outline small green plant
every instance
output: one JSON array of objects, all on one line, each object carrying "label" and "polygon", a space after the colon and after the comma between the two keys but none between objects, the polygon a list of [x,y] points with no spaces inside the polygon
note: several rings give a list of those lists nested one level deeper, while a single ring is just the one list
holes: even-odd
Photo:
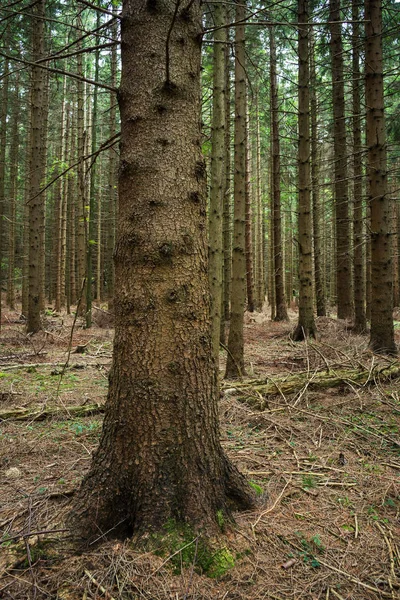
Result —
[{"label": "small green plant", "polygon": [[263,494],[263,490],[261,486],[253,481],[251,480],[250,479],[249,484],[253,489],[255,492],[257,496],[261,496]]},{"label": "small green plant", "polygon": [[311,489],[316,487],[317,485],[315,478],[313,475],[306,474],[302,476],[302,487],[305,489]]},{"label": "small green plant", "polygon": [[302,532],[296,532],[296,535],[300,538],[300,542],[302,549],[298,554],[301,559],[307,564],[313,568],[320,568],[320,563],[315,555],[317,553],[321,554],[324,553],[325,549],[320,537],[317,533],[309,539],[305,538]]}]

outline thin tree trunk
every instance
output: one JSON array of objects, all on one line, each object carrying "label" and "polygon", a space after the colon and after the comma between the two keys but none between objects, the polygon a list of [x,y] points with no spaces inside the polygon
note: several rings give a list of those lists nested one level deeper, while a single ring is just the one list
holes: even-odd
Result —
[{"label": "thin tree trunk", "polygon": [[330,24],[331,40],[330,44],[332,67],[333,110],[334,124],[335,194],[336,224],[337,282],[337,310],[338,318],[349,319],[353,318],[352,291],[351,253],[349,209],[347,155],[346,136],[345,107],[343,63],[343,49],[340,18],[340,0],[330,0]]},{"label": "thin tree trunk", "polygon": [[[230,58],[230,48],[228,42],[225,46],[225,160],[224,183],[223,208],[223,294],[221,324],[221,342],[225,343],[225,327],[230,318],[231,271],[232,263],[232,226],[231,203],[232,194],[231,191],[231,90],[230,75],[231,71]],[[229,30],[227,30],[227,42],[229,41]]]},{"label": "thin tree trunk", "polygon": [[[86,252],[86,271],[87,275],[86,290],[86,328],[90,328],[92,324],[92,305],[93,291],[92,287],[93,265],[93,249],[95,233],[95,207],[96,185],[96,161],[93,161],[90,169],[90,189],[89,202],[88,225]],[[91,124],[91,150],[90,154],[94,154],[97,149],[97,124],[98,102],[98,87],[94,85],[93,94],[93,100]],[[99,64],[100,52],[98,48],[95,53],[95,66],[94,81],[99,81]],[[97,11],[96,30],[100,25],[100,17],[101,13]],[[96,277],[101,277],[99,272]]]},{"label": "thin tree trunk", "polygon": [[273,205],[274,251],[273,250],[274,260],[275,292],[276,308],[275,321],[289,321],[285,297],[282,234],[281,203],[281,180],[280,151],[278,101],[278,89],[276,67],[276,48],[274,32],[272,26],[269,30],[270,54],[270,79],[271,101],[272,141],[272,183]]},{"label": "thin tree trunk", "polygon": [[226,21],[226,9],[224,4],[218,3],[213,5],[214,24],[216,28],[214,35],[213,56],[213,105],[211,139],[211,160],[209,226],[209,276],[210,290],[213,357],[217,371],[219,367],[219,355],[221,316],[223,254],[223,205],[224,183],[225,123],[225,65]]},{"label": "thin tree trunk", "polygon": [[250,124],[248,103],[247,94],[247,85],[246,88],[246,134],[245,157],[246,170],[245,177],[245,203],[246,207],[245,212],[245,245],[246,269],[247,310],[254,313],[254,287],[253,264],[253,234],[252,213],[251,172],[251,156],[250,133]]},{"label": "thin tree trunk", "polygon": [[[42,283],[41,279],[43,255],[44,194],[40,193],[43,170],[43,138],[44,120],[43,109],[45,80],[43,70],[37,67],[32,67],[31,117],[31,140],[30,177],[29,222],[29,288],[27,326],[27,333],[34,333],[42,328],[40,314],[40,297],[42,293]],[[44,34],[45,0],[39,0],[32,9],[34,16],[32,23],[32,31],[33,57],[34,61],[40,60],[44,54]]]},{"label": "thin tree trunk", "polygon": [[310,160],[311,149],[310,138],[310,111],[309,88],[310,77],[309,72],[309,25],[308,0],[298,0],[298,20],[300,25],[298,33],[298,48],[299,64],[298,89],[299,131],[298,164],[299,214],[298,236],[299,240],[299,280],[300,284],[299,297],[299,316],[298,323],[293,335],[294,341],[301,341],[308,337],[316,337],[316,327],[314,319],[313,290],[312,281],[312,249],[311,194],[311,183]]},{"label": "thin tree trunk", "polygon": [[319,190],[318,133],[317,115],[318,111],[317,105],[316,86],[317,85],[315,67],[315,47],[314,38],[312,37],[310,53],[310,81],[311,85],[310,94],[311,124],[311,171],[312,193],[313,223],[314,259],[314,268],[315,290],[317,316],[326,316],[326,301],[325,294],[324,273],[322,267],[323,246],[321,242],[321,209],[320,204],[321,200]]},{"label": "thin tree trunk", "polygon": [[[8,94],[9,96],[9,78],[8,74],[9,66],[9,62],[6,57],[4,60],[4,73],[6,74],[2,82],[1,105],[0,132],[0,331],[1,329],[1,318],[2,314],[1,297],[2,283],[3,277],[2,270],[4,242],[4,231],[5,199],[5,164],[6,150],[7,128]],[[7,47],[8,36],[5,41]]]},{"label": "thin tree trunk", "polygon": [[7,302],[11,310],[15,310],[15,263],[16,233],[16,209],[18,186],[18,160],[19,138],[20,99],[19,96],[19,73],[16,73],[13,107],[10,126],[11,130],[11,141],[9,158],[10,166],[9,206],[9,235],[8,258],[8,271]]},{"label": "thin tree trunk", "polygon": [[366,139],[368,150],[367,175],[369,204],[371,208],[371,326],[370,347],[375,353],[396,354],[397,350],[394,340],[393,311],[393,278],[391,254],[391,212],[390,199],[387,193],[387,176],[386,137],[384,107],[382,40],[382,6],[380,0],[365,0],[365,31],[366,35],[365,62],[367,120],[366,125]]},{"label": "thin tree trunk", "polygon": [[244,356],[243,322],[246,297],[246,261],[245,252],[246,206],[245,191],[246,169],[246,83],[245,60],[245,26],[241,23],[246,17],[246,5],[245,0],[236,4],[235,20],[240,23],[235,27],[235,121],[234,144],[234,217],[232,264],[231,311],[226,372],[226,378],[240,377],[245,374]]},{"label": "thin tree trunk", "polygon": [[264,267],[264,251],[263,228],[263,208],[261,186],[261,150],[260,127],[259,102],[259,94],[257,90],[256,99],[256,129],[255,152],[255,191],[256,203],[255,250],[256,264],[255,307],[257,311],[262,312],[265,294]]},{"label": "thin tree trunk", "polygon": [[362,148],[361,131],[360,70],[360,51],[359,44],[361,43],[358,0],[352,0],[352,66],[353,84],[352,88],[353,102],[353,167],[354,189],[354,300],[355,314],[354,327],[357,332],[364,333],[367,328],[365,305],[364,247],[364,228],[362,182]]},{"label": "thin tree trunk", "polygon": [[[86,169],[84,160],[86,135],[85,130],[85,110],[84,106],[85,96],[85,88],[83,80],[77,80],[77,148],[78,158],[77,175],[78,191],[76,199],[75,215],[76,221],[76,245],[77,267],[77,291],[83,289],[82,298],[77,298],[79,305],[78,311],[81,316],[86,314],[86,288],[87,282],[85,266],[86,246],[86,239],[85,230],[87,221],[86,208],[86,194],[85,171]],[[77,74],[83,78],[84,72],[82,54],[78,54],[77,59]],[[80,41],[77,45],[78,50],[82,49],[82,44]],[[78,25],[81,25],[81,20],[78,18]],[[86,285],[83,284],[86,278]]]}]

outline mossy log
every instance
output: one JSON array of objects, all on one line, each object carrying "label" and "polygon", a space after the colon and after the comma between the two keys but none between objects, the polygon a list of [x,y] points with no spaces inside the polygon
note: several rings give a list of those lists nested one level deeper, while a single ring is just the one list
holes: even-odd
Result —
[{"label": "mossy log", "polygon": [[24,421],[41,421],[53,417],[62,416],[66,418],[71,418],[82,417],[102,413],[104,412],[104,405],[94,404],[85,404],[83,405],[77,405],[61,407],[40,407],[34,410],[26,408],[16,408],[0,411],[0,422],[5,420]]},{"label": "mossy log", "polygon": [[263,379],[249,380],[238,382],[224,382],[221,388],[225,391],[230,390],[234,392],[239,401],[243,401],[256,408],[264,410],[267,397],[277,395],[285,396],[299,392],[306,387],[311,390],[325,389],[345,385],[364,386],[386,381],[400,377],[400,368],[397,364],[386,367],[379,367],[369,370],[354,369],[342,370],[329,370],[291,374],[284,377],[267,377]]}]

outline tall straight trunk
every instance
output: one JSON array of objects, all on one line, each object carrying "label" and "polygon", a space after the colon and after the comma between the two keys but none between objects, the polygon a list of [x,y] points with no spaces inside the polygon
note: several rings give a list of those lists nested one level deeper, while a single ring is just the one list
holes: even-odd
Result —
[{"label": "tall straight trunk", "polygon": [[8,257],[8,274],[7,297],[7,303],[11,309],[15,309],[15,259],[16,237],[16,209],[18,186],[17,187],[18,169],[19,129],[20,108],[19,87],[19,73],[16,73],[14,95],[12,109],[10,129],[11,129],[11,138],[9,159],[10,165],[9,205],[9,234]]},{"label": "tall straight trunk", "polygon": [[312,193],[313,225],[314,257],[314,272],[315,286],[316,308],[317,316],[326,316],[326,302],[325,293],[324,274],[322,266],[323,250],[323,246],[321,238],[321,203],[319,183],[318,129],[317,117],[318,111],[317,104],[316,85],[317,87],[315,64],[315,46],[313,35],[310,52],[310,98],[311,120],[311,171]]},{"label": "tall straight trunk", "polygon": [[22,269],[22,304],[21,311],[23,316],[27,319],[29,307],[29,223],[30,177],[31,143],[32,128],[31,125],[31,101],[32,89],[30,89],[28,96],[28,104],[26,128],[27,133],[26,140],[26,146],[24,154],[24,172],[25,176],[23,198],[22,229],[23,240],[22,244],[23,248]]},{"label": "tall straight trunk", "polygon": [[103,197],[102,190],[102,163],[100,163],[98,167],[97,177],[98,179],[97,206],[97,221],[96,252],[96,289],[95,298],[99,306],[102,299],[102,285],[103,281],[102,276],[102,234],[103,212],[102,201]]},{"label": "tall straight trunk", "polygon": [[[45,183],[47,172],[47,153],[48,137],[49,97],[49,72],[45,70],[43,79],[44,83],[43,91],[42,120],[41,164],[40,181],[41,186]],[[47,192],[43,191],[41,195],[42,199],[42,220],[40,230],[40,238],[39,242],[40,248],[39,274],[40,280],[40,286],[39,299],[40,311],[44,311],[45,307],[46,277],[46,208]]]},{"label": "tall straight trunk", "polygon": [[[5,197],[5,164],[6,150],[7,128],[7,118],[9,87],[9,78],[8,74],[9,66],[9,62],[6,57],[3,62],[5,75],[2,81],[0,126],[0,331],[1,329],[1,317],[2,313],[1,302],[1,295],[3,275],[2,270],[4,243],[4,233]],[[6,47],[7,43],[8,38],[6,38]]]},{"label": "tall straight trunk", "polygon": [[354,197],[354,303],[355,311],[354,326],[356,331],[362,333],[366,331],[367,327],[365,305],[364,247],[363,195],[362,190],[362,151],[361,128],[361,113],[360,50],[359,45],[361,41],[359,20],[360,18],[358,0],[352,0],[352,67],[353,85],[352,89],[353,113],[353,165]]},{"label": "tall straight trunk", "polygon": [[[86,289],[87,281],[85,265],[86,247],[86,228],[87,220],[86,197],[85,168],[85,164],[84,160],[85,152],[86,133],[85,128],[85,88],[83,80],[77,80],[77,149],[78,157],[77,176],[78,192],[76,198],[75,216],[76,218],[76,239],[77,273],[77,293],[80,297],[76,299],[79,303],[79,307],[78,311],[81,316],[86,313],[86,297],[85,293]],[[77,74],[83,77],[84,73],[82,54],[78,54],[77,59]],[[77,45],[78,50],[82,49],[82,44],[80,41]],[[81,25],[80,18],[77,25]]]},{"label": "tall straight trunk", "polygon": [[213,56],[213,105],[211,139],[211,160],[209,226],[209,276],[210,290],[213,358],[217,370],[219,363],[219,355],[222,297],[223,241],[223,200],[225,184],[224,162],[225,154],[225,76],[226,8],[224,4],[218,3],[213,5],[214,24],[216,28],[214,35]]},{"label": "tall straight trunk", "polygon": [[223,281],[221,319],[221,342],[225,344],[225,333],[226,323],[230,318],[231,266],[232,268],[232,227],[231,204],[232,193],[231,190],[231,84],[230,80],[231,72],[229,38],[229,30],[227,30],[227,42],[225,46],[225,123],[224,156],[224,183],[223,206]]},{"label": "tall straight trunk", "polygon": [[255,248],[256,265],[255,276],[255,307],[257,311],[261,312],[263,307],[265,292],[264,269],[264,257],[263,222],[264,216],[263,209],[261,185],[261,145],[260,126],[259,103],[259,94],[257,90],[256,97],[256,129],[255,152],[255,191],[256,205]]},{"label": "tall straight trunk", "polygon": [[246,83],[245,60],[245,26],[243,22],[246,15],[246,0],[237,2],[235,17],[238,24],[235,28],[235,120],[234,143],[234,218],[232,264],[231,305],[231,313],[228,343],[228,351],[226,371],[226,377],[240,377],[245,373],[244,358],[243,322],[246,297],[246,263],[245,250],[246,208],[245,204],[246,158]]},{"label": "tall straight trunk", "polygon": [[[92,285],[93,263],[93,252],[95,240],[95,209],[96,187],[96,163],[94,160],[91,165],[90,174],[90,189],[89,204],[87,245],[86,246],[86,271],[87,275],[86,296],[86,328],[90,328],[92,324],[92,304],[93,292]],[[94,85],[93,96],[91,138],[91,150],[90,154],[94,154],[97,149],[97,124],[98,102],[98,87]],[[98,82],[99,76],[99,66],[100,52],[98,48],[95,53],[95,65],[94,80]],[[96,30],[100,25],[100,12],[97,11]],[[97,277],[100,277],[100,273],[97,273]]]},{"label": "tall straight trunk", "polygon": [[[115,314],[116,320],[113,363],[102,435],[89,472],[75,498],[71,518],[73,531],[84,536],[87,542],[104,532],[112,531],[112,535],[161,534],[172,525],[177,528],[218,531],[218,515],[231,516],[229,502],[238,507],[250,507],[254,502],[244,479],[225,457],[219,441],[217,380],[211,353],[206,242],[205,164],[201,155],[200,108],[200,78],[201,24],[200,1],[182,4],[176,20],[176,2],[169,0],[155,7],[135,0],[124,0],[122,16],[122,73],[119,100],[121,111],[121,166],[119,180],[119,228],[115,254],[116,276]],[[165,57],[165,39],[169,44],[167,63]],[[169,38],[170,25],[175,19],[174,29]],[[178,172],[181,185],[175,185]]]},{"label": "tall straight trunk", "polygon": [[298,104],[299,116],[298,125],[299,135],[298,158],[299,219],[298,229],[299,247],[299,317],[297,326],[293,334],[293,340],[300,341],[308,337],[316,337],[316,327],[314,317],[314,311],[312,277],[312,233],[311,210],[311,183],[310,160],[311,149],[310,138],[310,102],[309,85],[310,81],[309,56],[309,25],[308,0],[298,0],[298,20],[299,24],[298,39],[299,72],[298,79]]},{"label": "tall straight trunk", "polygon": [[[105,280],[105,288],[109,310],[113,306],[114,283],[114,268],[113,255],[115,244],[116,211],[117,201],[117,152],[113,146],[109,152],[109,173],[108,178],[109,200],[107,204],[107,214],[104,220],[107,220],[107,226],[106,247],[104,264]],[[116,113],[117,105],[116,107],[117,98],[115,92],[110,92],[109,99],[110,106],[109,115],[109,135],[112,139],[116,134],[116,125],[117,117]],[[113,46],[111,53],[111,85],[116,88],[117,82],[117,47]],[[111,36],[116,39],[118,36],[118,21],[116,17],[111,26]]]},{"label": "tall straight trunk", "polygon": [[[62,204],[61,223],[61,247],[60,251],[61,255],[61,275],[60,298],[60,302],[61,306],[65,306],[66,302],[67,288],[67,236],[68,210],[68,199],[71,182],[70,177],[64,177],[62,183],[62,196],[63,200]],[[67,102],[66,111],[66,130],[64,138],[65,143],[64,150],[64,164],[68,164],[68,158],[70,154],[70,140],[72,140],[72,135],[70,134],[71,120],[71,111],[69,102]]]},{"label": "tall straight trunk", "polygon": [[246,263],[246,279],[247,301],[247,310],[254,313],[254,291],[253,246],[253,227],[251,179],[251,156],[250,133],[250,126],[249,111],[247,95],[247,88],[246,91],[246,133],[245,156],[246,173],[245,174],[245,249]]},{"label": "tall straight trunk", "polygon": [[286,275],[285,279],[286,289],[286,297],[290,307],[293,297],[293,271],[294,267],[293,252],[293,228],[292,211],[290,206],[287,212],[286,223],[286,267]]},{"label": "tall straight trunk", "polygon": [[340,18],[340,0],[330,0],[329,4],[330,10],[330,26],[331,40],[330,45],[332,69],[333,110],[334,126],[335,202],[336,214],[337,290],[337,310],[338,318],[349,319],[353,318],[351,256],[348,183],[345,108],[344,77],[343,72],[343,49]]},{"label": "tall straight trunk", "polygon": [[[268,265],[269,265],[268,272],[268,297],[270,308],[271,320],[275,320],[276,312],[275,274],[274,247],[274,205],[272,189],[272,167],[273,163],[272,158],[272,146],[271,148],[271,159],[269,171],[269,185],[268,187],[270,191],[269,212],[268,227],[268,239],[267,243]],[[271,131],[272,129],[272,116],[271,118]]]},{"label": "tall straight trunk", "polygon": [[[29,211],[29,288],[27,326],[27,333],[33,333],[39,331],[42,327],[40,315],[40,299],[42,292],[42,267],[44,212],[44,194],[40,193],[43,168],[44,116],[43,112],[45,79],[43,70],[37,67],[32,67],[31,115],[31,129],[30,188]],[[32,35],[33,57],[34,61],[40,60],[44,54],[44,34],[45,0],[39,0],[32,9],[34,17],[32,21]]]},{"label": "tall straight trunk", "polygon": [[[75,173],[68,178],[68,183],[66,201],[67,206],[66,225],[66,269],[65,273],[66,281],[66,304],[67,314],[70,314],[71,305],[76,304],[77,295],[76,272],[76,192],[77,188],[76,177]],[[77,121],[77,116],[76,105],[72,102],[71,113],[71,132],[69,154],[69,161],[71,164],[76,161],[77,137],[76,133]]]},{"label": "tall straight trunk", "polygon": [[271,104],[272,138],[272,179],[273,211],[274,244],[273,248],[274,260],[275,293],[276,307],[275,321],[289,321],[288,316],[285,297],[284,282],[282,232],[281,205],[281,176],[280,155],[278,89],[276,67],[276,46],[273,26],[269,30],[270,54],[270,82]]},{"label": "tall straight trunk", "polygon": [[[61,178],[58,183],[58,192],[55,199],[56,200],[55,213],[56,220],[54,229],[56,237],[55,274],[55,309],[58,313],[61,309],[61,305],[62,287],[64,283],[64,279],[62,271],[63,258],[62,253],[63,242],[62,238],[63,234],[63,217],[65,198],[65,178]],[[63,99],[61,115],[60,150],[60,155],[61,163],[65,164],[66,152],[65,151],[67,131],[66,81],[64,77],[63,92]]]},{"label": "tall straight trunk", "polygon": [[368,198],[371,210],[371,326],[370,347],[375,353],[396,354],[397,350],[394,340],[393,311],[393,278],[391,252],[391,209],[387,186],[386,134],[385,126],[383,74],[382,37],[382,6],[380,0],[365,0],[365,26],[366,42],[365,51],[366,105],[367,109],[366,138],[368,151],[367,172]]}]

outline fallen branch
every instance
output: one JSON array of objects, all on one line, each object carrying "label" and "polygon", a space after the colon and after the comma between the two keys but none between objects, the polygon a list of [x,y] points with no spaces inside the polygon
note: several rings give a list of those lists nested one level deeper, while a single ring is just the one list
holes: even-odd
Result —
[{"label": "fallen branch", "polygon": [[[322,371],[299,373],[281,378],[269,378],[254,380],[249,380],[241,382],[227,382],[222,385],[223,389],[237,390],[237,399],[261,410],[265,408],[267,403],[265,397],[271,395],[284,395],[298,393],[306,386],[310,389],[323,389],[345,385],[356,384],[359,386],[364,386],[380,381],[380,382],[387,381],[400,377],[400,366],[392,366],[386,367],[376,368],[372,370],[359,370],[355,369],[330,371]],[[265,398],[260,398],[261,393]]]},{"label": "fallen branch", "polygon": [[0,422],[5,420],[28,421],[41,421],[52,417],[66,414],[70,417],[80,417],[103,413],[104,411],[104,405],[94,404],[83,405],[59,407],[39,408],[33,411],[27,408],[19,408],[10,410],[0,411]]}]

